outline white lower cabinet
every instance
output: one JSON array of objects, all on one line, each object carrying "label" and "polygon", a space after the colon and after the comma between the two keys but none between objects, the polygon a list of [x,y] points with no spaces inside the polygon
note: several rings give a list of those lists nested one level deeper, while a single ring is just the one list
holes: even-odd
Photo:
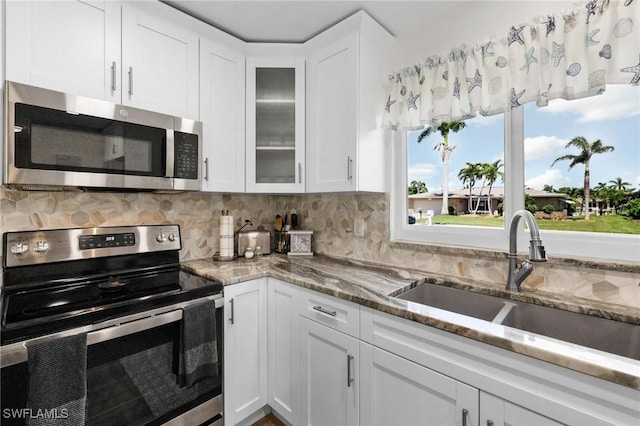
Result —
[{"label": "white lower cabinet", "polygon": [[233,425],[243,420],[263,407],[267,404],[267,278],[262,278],[224,287],[225,296],[224,355],[224,416],[226,425]]},{"label": "white lower cabinet", "polygon": [[504,400],[493,395],[484,392],[480,392],[480,425],[493,426],[558,426],[563,424]]},{"label": "white lower cabinet", "polygon": [[370,426],[434,425],[477,426],[636,425],[640,416],[640,392],[620,385],[441,330],[270,278],[264,278],[225,287],[225,425],[245,424],[270,408],[291,425]]},{"label": "white lower cabinet", "polygon": [[456,425],[477,426],[479,415],[478,398],[479,390],[383,350],[362,342],[360,346],[360,421],[362,425],[388,426],[441,425]]},{"label": "white lower cabinet", "polygon": [[301,425],[327,426],[354,425],[359,425],[359,398],[360,378],[358,374],[359,368],[359,340],[336,330],[303,317],[300,317],[301,339],[300,357],[301,361],[300,402],[301,415],[300,420]]},{"label": "white lower cabinet", "polygon": [[299,347],[299,338],[300,334],[299,325],[300,293],[297,287],[269,277],[268,294],[268,405],[288,422],[294,425],[299,424]]}]

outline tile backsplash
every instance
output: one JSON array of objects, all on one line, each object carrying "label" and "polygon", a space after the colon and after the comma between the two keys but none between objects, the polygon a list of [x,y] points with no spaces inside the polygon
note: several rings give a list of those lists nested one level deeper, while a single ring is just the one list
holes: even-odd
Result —
[{"label": "tile backsplash", "polygon": [[[317,253],[384,264],[402,266],[454,276],[472,277],[483,281],[499,283],[506,282],[506,257],[505,253],[389,242],[389,194],[331,194],[273,195],[200,193],[196,192],[172,194],[80,192],[27,192],[2,189],[0,193],[0,209],[2,232],[24,230],[80,227],[175,223],[181,226],[183,246],[180,259],[187,260],[211,257],[218,249],[218,219],[223,208],[235,216],[235,226],[237,230],[247,218],[252,220],[255,229],[273,230],[275,215],[298,213],[300,228],[314,231],[313,250]],[[578,262],[550,261],[536,266],[533,274],[525,281],[525,285],[541,290],[621,304],[640,308],[640,273],[614,267],[604,269]],[[354,222],[359,218],[364,224],[364,237],[354,237]]]}]

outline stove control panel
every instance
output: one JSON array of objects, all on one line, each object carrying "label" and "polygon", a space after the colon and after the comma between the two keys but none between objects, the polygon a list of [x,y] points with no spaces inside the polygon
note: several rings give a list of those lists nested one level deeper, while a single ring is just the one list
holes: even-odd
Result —
[{"label": "stove control panel", "polygon": [[3,243],[5,255],[4,259],[6,267],[27,265],[129,254],[135,254],[159,251],[181,250],[180,229],[178,225],[147,225],[138,226],[90,228],[26,231],[5,233]]}]

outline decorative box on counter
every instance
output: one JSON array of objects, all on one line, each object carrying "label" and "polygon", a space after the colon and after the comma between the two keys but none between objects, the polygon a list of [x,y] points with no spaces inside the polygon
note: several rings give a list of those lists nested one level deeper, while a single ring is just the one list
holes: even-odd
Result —
[{"label": "decorative box on counter", "polygon": [[313,231],[297,230],[293,230],[288,232],[289,236],[289,248],[288,255],[303,255],[312,256],[313,254],[311,248],[312,237]]}]

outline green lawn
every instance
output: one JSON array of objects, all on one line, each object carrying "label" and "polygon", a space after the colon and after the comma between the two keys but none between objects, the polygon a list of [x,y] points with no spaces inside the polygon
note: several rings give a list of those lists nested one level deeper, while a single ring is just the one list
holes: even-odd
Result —
[{"label": "green lawn", "polygon": [[[617,233],[630,234],[640,234],[640,223],[619,215],[610,215],[606,216],[591,216],[589,222],[577,217],[572,219],[562,220],[553,220],[537,219],[540,229],[552,230]],[[463,225],[476,226],[499,227],[504,227],[504,219],[501,217],[481,216],[463,215],[454,216],[444,215],[437,215],[432,218],[433,225],[440,224]],[[416,220],[419,223],[426,223],[426,218]]]}]

